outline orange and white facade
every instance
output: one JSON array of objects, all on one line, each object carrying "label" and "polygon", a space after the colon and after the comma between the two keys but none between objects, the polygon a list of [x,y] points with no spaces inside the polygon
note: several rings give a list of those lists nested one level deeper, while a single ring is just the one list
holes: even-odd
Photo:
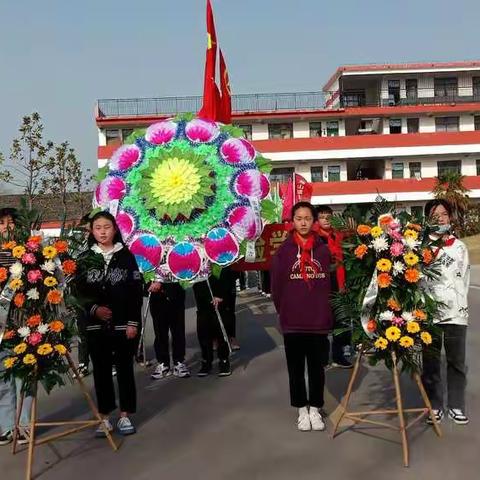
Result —
[{"label": "orange and white facade", "polygon": [[[280,94],[260,94],[234,95],[233,100],[233,123],[241,127],[257,149],[273,162],[271,181],[286,182],[296,171],[314,184],[313,204],[330,204],[334,210],[343,209],[346,205],[372,202],[379,194],[408,210],[419,211],[432,196],[431,191],[438,175],[449,170],[464,174],[471,199],[480,200],[480,61],[464,62],[346,66],[338,68],[320,92]],[[99,134],[98,163],[101,167],[122,141],[133,130],[179,113],[199,110],[201,97],[98,100],[96,119]]]}]

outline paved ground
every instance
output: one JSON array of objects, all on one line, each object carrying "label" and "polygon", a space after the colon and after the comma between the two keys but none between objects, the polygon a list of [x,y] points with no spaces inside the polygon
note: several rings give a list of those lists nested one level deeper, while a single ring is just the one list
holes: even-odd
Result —
[{"label": "paved ground", "polygon": [[[243,349],[234,356],[232,377],[221,379],[215,377],[151,381],[147,372],[139,368],[137,373],[139,401],[139,412],[135,419],[140,433],[126,439],[117,453],[113,453],[104,440],[93,439],[90,431],[38,448],[34,471],[39,479],[64,480],[111,478],[117,480],[185,479],[232,480],[303,479],[333,478],[340,480],[387,479],[391,480],[432,479],[453,480],[461,476],[463,480],[477,479],[480,462],[478,447],[480,439],[480,423],[477,413],[480,409],[480,326],[477,320],[480,313],[480,287],[473,287],[470,293],[472,323],[468,335],[469,377],[467,400],[471,421],[470,426],[458,427],[447,421],[443,426],[444,437],[438,440],[432,430],[419,424],[411,430],[411,468],[402,468],[401,449],[396,436],[388,431],[365,427],[347,430],[332,441],[328,432],[301,433],[296,430],[294,409],[289,407],[287,377],[283,349],[271,303],[254,292],[240,299],[238,309],[238,336]],[[373,369],[364,365],[361,371],[361,379],[352,398],[356,408],[383,406],[391,402],[394,396],[388,372],[380,368]],[[69,386],[47,397],[43,395],[40,404],[41,417],[45,419],[66,419],[87,417],[88,412],[76,388]],[[325,409],[330,415],[328,429],[339,413],[338,405],[346,388],[350,372],[333,369],[327,372],[327,397]],[[7,447],[0,447],[0,465],[10,480],[22,478],[26,456],[24,452],[13,457]],[[198,362],[198,352],[194,328],[194,312],[190,305],[188,312],[188,361],[194,371]],[[419,396],[408,378],[402,378],[405,400],[411,406],[419,403]]]}]

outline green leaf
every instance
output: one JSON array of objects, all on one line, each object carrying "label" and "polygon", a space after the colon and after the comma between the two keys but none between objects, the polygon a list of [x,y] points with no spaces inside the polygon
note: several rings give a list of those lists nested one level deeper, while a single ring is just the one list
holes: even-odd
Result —
[{"label": "green leaf", "polygon": [[190,282],[186,281],[179,281],[180,286],[185,290],[186,290],[192,286],[192,284]]},{"label": "green leaf", "polygon": [[223,125],[220,129],[222,133],[226,133],[235,138],[240,138],[244,137],[244,133],[243,129],[240,128],[230,124],[228,125]]},{"label": "green leaf", "polygon": [[212,273],[215,278],[219,279],[222,271],[222,267],[219,265],[214,263],[213,262],[211,267],[212,269]]},{"label": "green leaf", "polygon": [[266,158],[261,155],[257,155],[256,160],[257,167],[258,167],[261,172],[269,174],[273,168],[270,160]]},{"label": "green leaf", "polygon": [[174,117],[174,121],[178,122],[180,121],[184,121],[188,122],[194,119],[195,118],[195,114],[191,112],[186,112],[188,113],[181,113]]},{"label": "green leaf", "polygon": [[247,240],[244,240],[240,243],[239,248],[239,255],[241,256],[245,256],[247,247]]},{"label": "green leaf", "polygon": [[105,166],[98,169],[97,175],[95,175],[94,179],[98,182],[100,182],[105,179],[108,173],[109,167],[108,169],[108,165],[105,165]]},{"label": "green leaf", "polygon": [[146,130],[146,128],[142,128],[138,129],[135,129],[127,138],[124,142],[124,144],[131,144],[135,143],[136,139],[142,137],[144,137]]},{"label": "green leaf", "polygon": [[155,280],[155,271],[151,270],[153,271],[144,272],[143,274],[144,280],[146,283],[149,283]]},{"label": "green leaf", "polygon": [[261,201],[261,216],[270,223],[274,223],[279,220],[278,219],[279,213],[277,209],[277,205],[272,201],[267,199]]}]

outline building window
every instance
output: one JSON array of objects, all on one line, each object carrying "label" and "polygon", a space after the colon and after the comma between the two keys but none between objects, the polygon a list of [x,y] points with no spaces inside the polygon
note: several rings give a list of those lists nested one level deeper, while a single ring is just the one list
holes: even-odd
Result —
[{"label": "building window", "polygon": [[293,123],[284,123],[280,124],[268,124],[269,130],[269,139],[289,139],[293,137]]},{"label": "building window", "polygon": [[436,117],[435,122],[436,132],[454,132],[459,130],[459,117]]},{"label": "building window", "polygon": [[473,77],[472,80],[473,88],[473,92],[474,100],[477,101],[480,99],[480,77]]},{"label": "building window", "polygon": [[326,125],[326,135],[329,136],[338,136],[339,134],[339,122],[337,121],[328,121]]},{"label": "building window", "polygon": [[450,173],[454,173],[461,174],[461,161],[459,160],[452,160],[448,161],[437,161],[437,176],[440,177],[446,174]]},{"label": "building window", "polygon": [[121,131],[117,129],[113,130],[114,129],[106,129],[105,131],[106,141],[106,145],[111,145],[120,144],[121,142]]},{"label": "building window", "polygon": [[238,128],[242,129],[244,134],[245,139],[250,140],[252,140],[252,125],[246,124],[240,124],[242,125],[238,125]]},{"label": "building window", "polygon": [[392,165],[392,178],[395,179],[403,179],[404,177],[404,164],[401,162],[393,162]]},{"label": "building window", "polygon": [[418,92],[418,83],[417,79],[406,79],[405,83],[406,91],[406,96],[407,100],[417,100]]},{"label": "building window", "polygon": [[458,82],[457,78],[434,78],[434,87],[435,97],[445,97],[454,98],[457,96],[458,86]]},{"label": "building window", "polygon": [[389,130],[390,134],[400,134],[401,132],[402,124],[401,119],[391,119],[393,118],[389,119]]},{"label": "building window", "polygon": [[321,122],[310,122],[309,125],[310,133],[310,137],[321,137],[322,135],[322,127]]},{"label": "building window", "polygon": [[311,169],[311,181],[314,182],[323,182],[323,166],[312,166]]},{"label": "building window", "polygon": [[407,118],[407,132],[410,133],[418,133],[419,131],[419,118]]},{"label": "building window", "polygon": [[365,93],[364,91],[359,91],[357,92],[347,92],[343,94],[342,99],[342,106],[345,107],[352,107],[365,106],[366,102]]},{"label": "building window", "polygon": [[392,106],[397,105],[400,101],[400,81],[398,80],[389,80],[388,83],[388,89],[389,105]]},{"label": "building window", "polygon": [[474,129],[476,130],[480,130],[480,116],[474,116]]},{"label": "building window", "polygon": [[480,161],[478,158],[476,161],[476,175],[479,176],[480,176]]},{"label": "building window", "polygon": [[293,178],[294,171],[294,167],[284,167],[282,168],[273,168],[270,174],[270,182],[286,183]]},{"label": "building window", "polygon": [[133,132],[135,130],[131,129],[122,129],[122,140],[124,144],[125,142],[128,138]]},{"label": "building window", "polygon": [[411,178],[421,178],[421,162],[409,162],[410,179]]},{"label": "building window", "polygon": [[417,220],[421,220],[423,216],[423,207],[421,206],[411,206],[410,209],[411,215]]},{"label": "building window", "polygon": [[331,182],[340,181],[340,166],[328,166],[328,181]]}]

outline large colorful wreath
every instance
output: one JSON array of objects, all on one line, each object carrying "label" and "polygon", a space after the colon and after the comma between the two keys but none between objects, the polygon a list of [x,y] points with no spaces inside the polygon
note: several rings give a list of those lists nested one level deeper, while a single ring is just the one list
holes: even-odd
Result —
[{"label": "large colorful wreath", "polygon": [[235,261],[242,253],[244,242],[256,240],[262,232],[263,224],[272,208],[271,202],[266,199],[269,194],[269,162],[259,154],[248,141],[240,137],[242,132],[230,126],[197,118],[174,118],[153,124],[131,143],[121,146],[113,155],[100,176],[101,180],[95,192],[94,206],[110,210],[115,216],[124,240],[135,255],[141,271],[159,275],[163,281],[188,281],[209,276],[212,265],[225,266]]}]

